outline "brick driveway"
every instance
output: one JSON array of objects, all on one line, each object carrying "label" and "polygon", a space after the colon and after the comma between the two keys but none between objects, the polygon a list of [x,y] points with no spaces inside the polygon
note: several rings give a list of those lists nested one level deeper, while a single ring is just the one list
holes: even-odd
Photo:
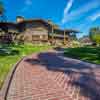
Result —
[{"label": "brick driveway", "polygon": [[34,54],[24,59],[18,66],[14,74],[7,96],[7,100],[100,100],[100,66],[92,65],[80,61],[62,57],[58,54],[52,52],[48,52],[46,53]]}]

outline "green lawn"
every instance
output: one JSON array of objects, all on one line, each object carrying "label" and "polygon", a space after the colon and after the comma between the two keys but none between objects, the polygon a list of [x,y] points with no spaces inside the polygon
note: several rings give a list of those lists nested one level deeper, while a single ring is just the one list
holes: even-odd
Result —
[{"label": "green lawn", "polygon": [[38,45],[33,46],[32,44],[29,44],[25,45],[17,45],[3,46],[3,48],[0,44],[0,89],[2,85],[4,81],[4,80],[6,77],[8,73],[14,64],[24,56],[27,55],[31,54],[31,53],[43,51],[48,49],[52,47],[50,46],[45,45],[43,46],[36,46]]},{"label": "green lawn", "polygon": [[73,48],[69,48],[65,49],[65,54],[64,52],[65,56],[73,58],[78,59],[92,63],[99,64],[100,64],[100,47],[92,47],[87,46],[87,47]]}]

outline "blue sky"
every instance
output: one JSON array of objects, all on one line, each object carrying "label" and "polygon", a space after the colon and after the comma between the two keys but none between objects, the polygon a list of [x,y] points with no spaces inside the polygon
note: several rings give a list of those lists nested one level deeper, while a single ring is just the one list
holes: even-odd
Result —
[{"label": "blue sky", "polygon": [[21,15],[19,16],[23,16],[28,19],[29,18],[37,18],[50,19],[55,23],[57,24],[62,28],[76,29],[81,31],[82,33],[77,35],[80,37],[84,35],[87,35],[90,27],[96,26],[100,26],[100,0],[2,0],[4,3],[6,11],[5,13],[8,21],[14,21],[16,20],[16,16]]}]

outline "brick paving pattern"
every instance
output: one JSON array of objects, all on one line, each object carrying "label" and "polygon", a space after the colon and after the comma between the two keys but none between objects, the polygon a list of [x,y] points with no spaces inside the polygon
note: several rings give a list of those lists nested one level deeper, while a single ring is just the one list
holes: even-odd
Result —
[{"label": "brick paving pattern", "polygon": [[[100,84],[99,86],[100,80],[100,70],[98,67],[94,68],[88,68],[88,66],[84,69],[78,69],[80,68],[75,69],[74,67],[76,67],[79,62],[75,62],[71,60],[63,59],[63,57],[59,57],[57,54],[48,52],[50,53],[33,54],[33,55],[26,58],[21,62],[17,68],[10,86],[7,97],[7,100],[100,100]],[[94,88],[93,92],[92,89],[90,92],[89,88],[87,88],[89,86],[94,87],[93,90]],[[72,63],[74,64],[72,68],[69,64]],[[97,91],[98,94],[97,95],[95,91]],[[68,70],[67,67],[69,66],[70,66]],[[87,86],[86,88],[84,85],[84,84]],[[62,61],[62,62],[59,61],[63,60]],[[93,78],[95,79],[92,79]]]}]

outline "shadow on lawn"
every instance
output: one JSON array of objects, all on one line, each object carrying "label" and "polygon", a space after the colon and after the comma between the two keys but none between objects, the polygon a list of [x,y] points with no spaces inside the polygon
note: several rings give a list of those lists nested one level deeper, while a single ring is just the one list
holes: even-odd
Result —
[{"label": "shadow on lawn", "polygon": [[100,47],[82,47],[78,48],[71,48],[65,49],[65,54],[64,52],[65,56],[78,59],[85,61],[91,62],[94,63],[100,64]]},{"label": "shadow on lawn", "polygon": [[0,50],[0,56],[5,56],[18,55],[19,53],[19,51],[8,47],[9,46],[4,46],[6,47],[1,47]]},{"label": "shadow on lawn", "polygon": [[[70,76],[77,77],[77,79],[75,80],[73,80],[69,82],[71,86],[72,85],[76,87],[80,87],[81,89],[80,94],[86,97],[89,97],[90,99],[91,100],[100,100],[100,79],[99,81],[97,80],[96,79],[97,75],[96,77],[94,70],[92,69],[98,70],[96,71],[100,70],[100,66],[98,65],[91,65],[91,67],[89,63],[85,63],[81,61],[77,60],[69,59],[70,58],[65,58],[62,56],[56,53],[52,53],[48,52],[46,53],[42,53],[38,54],[38,59],[29,58],[28,57],[25,61],[29,63],[30,64],[34,65],[36,64],[43,65],[44,68],[45,66],[48,70],[53,71],[60,71],[69,76],[70,78]],[[78,74],[78,78],[77,76]]]}]

